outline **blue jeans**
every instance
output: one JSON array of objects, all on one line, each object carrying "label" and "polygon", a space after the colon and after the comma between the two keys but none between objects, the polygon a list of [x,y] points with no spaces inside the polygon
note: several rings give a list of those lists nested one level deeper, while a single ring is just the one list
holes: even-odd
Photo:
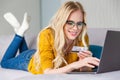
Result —
[{"label": "blue jeans", "polygon": [[[18,36],[20,35],[15,35],[14,39],[13,40],[6,51],[2,59],[1,63],[1,67],[6,68],[12,69],[16,69],[21,70],[28,71],[28,65],[30,60],[32,56],[35,52],[36,50],[35,49],[29,50],[28,48],[25,40],[24,37]],[[19,51],[19,55],[16,56],[18,49]]]}]

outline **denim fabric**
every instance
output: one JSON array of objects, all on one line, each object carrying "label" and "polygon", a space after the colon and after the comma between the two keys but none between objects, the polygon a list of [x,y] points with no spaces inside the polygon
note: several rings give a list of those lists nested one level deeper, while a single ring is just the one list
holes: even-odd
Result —
[{"label": "denim fabric", "polygon": [[[25,40],[24,37],[20,37],[19,35],[15,35],[14,39],[13,40],[10,45],[6,51],[4,56],[3,57],[2,61],[1,62],[1,67],[5,68],[14,69],[22,70],[27,71],[28,65],[30,60],[32,56],[35,52],[36,50],[35,49],[31,50],[28,50],[28,48]],[[20,52],[21,53],[17,56],[16,56],[18,49]]]}]

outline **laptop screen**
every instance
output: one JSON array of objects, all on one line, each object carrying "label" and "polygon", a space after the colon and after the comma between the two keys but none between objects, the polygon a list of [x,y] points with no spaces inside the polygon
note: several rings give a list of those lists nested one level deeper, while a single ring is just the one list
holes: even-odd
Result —
[{"label": "laptop screen", "polygon": [[100,73],[113,71],[120,70],[120,31],[114,31],[108,30],[106,36],[106,38],[104,44],[103,51],[102,52],[100,64],[98,68],[98,72],[96,73]]}]

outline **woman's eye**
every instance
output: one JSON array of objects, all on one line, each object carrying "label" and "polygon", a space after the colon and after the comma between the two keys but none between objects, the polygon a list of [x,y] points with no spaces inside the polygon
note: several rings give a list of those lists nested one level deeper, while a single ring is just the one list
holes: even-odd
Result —
[{"label": "woman's eye", "polygon": [[83,24],[81,22],[76,25],[81,26],[83,25]]},{"label": "woman's eye", "polygon": [[72,22],[68,22],[69,25],[73,25],[73,23]]},{"label": "woman's eye", "polygon": [[81,22],[77,23],[78,26],[82,26],[87,25],[85,23]]}]

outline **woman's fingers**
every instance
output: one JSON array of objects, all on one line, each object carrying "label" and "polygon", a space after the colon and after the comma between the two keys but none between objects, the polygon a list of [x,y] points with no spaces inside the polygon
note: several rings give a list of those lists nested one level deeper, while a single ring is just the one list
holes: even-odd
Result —
[{"label": "woman's fingers", "polygon": [[80,60],[71,64],[71,67],[74,69],[80,69],[84,67],[93,68],[94,68],[94,67],[99,65],[100,60],[94,57],[86,57],[88,58],[84,58],[83,60]]},{"label": "woman's fingers", "polygon": [[92,55],[93,54],[89,51],[83,51],[78,53],[79,59],[83,59],[87,57],[91,57]]},{"label": "woman's fingers", "polygon": [[99,64],[100,60],[98,58],[92,57],[88,57],[90,58],[86,58],[84,59],[87,63],[88,64],[95,66],[99,66]]}]

